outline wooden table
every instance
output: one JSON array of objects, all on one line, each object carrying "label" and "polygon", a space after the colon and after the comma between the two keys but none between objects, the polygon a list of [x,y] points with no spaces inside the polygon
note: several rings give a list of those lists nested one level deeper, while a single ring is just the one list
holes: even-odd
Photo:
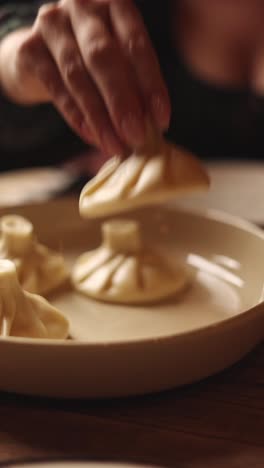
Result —
[{"label": "wooden table", "polygon": [[0,394],[0,464],[20,460],[71,458],[100,459],[130,461],[182,468],[255,468],[264,466],[264,343],[236,366],[206,381],[181,389],[157,395],[125,400],[105,401],[59,401],[27,398],[4,394]]}]

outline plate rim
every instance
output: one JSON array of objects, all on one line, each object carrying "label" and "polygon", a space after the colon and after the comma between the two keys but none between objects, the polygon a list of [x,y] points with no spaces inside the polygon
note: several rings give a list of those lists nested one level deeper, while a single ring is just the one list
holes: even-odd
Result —
[{"label": "plate rim", "polygon": [[39,346],[43,347],[78,348],[88,348],[91,350],[99,347],[102,348],[122,348],[124,345],[132,347],[142,345],[162,344],[166,342],[181,339],[195,335],[200,337],[203,334],[214,332],[216,330],[228,328],[236,325],[236,321],[240,323],[248,320],[248,316],[252,314],[255,317],[263,313],[263,321],[264,319],[264,301],[262,301],[255,306],[232,317],[227,318],[215,323],[211,324],[188,331],[184,331],[180,333],[174,333],[162,336],[143,338],[136,338],[123,340],[95,342],[68,340],[31,338],[17,337],[0,338],[0,346],[3,344],[9,344],[20,346]]}]

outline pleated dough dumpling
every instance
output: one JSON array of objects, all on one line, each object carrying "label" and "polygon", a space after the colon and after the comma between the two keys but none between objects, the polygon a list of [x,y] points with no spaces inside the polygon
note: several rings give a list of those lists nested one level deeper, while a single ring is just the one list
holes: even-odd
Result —
[{"label": "pleated dough dumpling", "polygon": [[60,286],[69,276],[63,256],[53,251],[39,243],[35,235],[32,223],[23,217],[15,215],[6,215],[0,221],[0,229],[1,233],[0,246],[0,258],[12,260],[16,265],[19,281],[23,288],[28,291],[34,293],[44,295]]},{"label": "pleated dough dumpling", "polygon": [[86,184],[81,193],[79,204],[80,213],[84,218],[106,216],[138,207],[151,204],[161,203],[189,192],[209,189],[209,179],[207,173],[199,159],[190,153],[167,142],[161,137],[157,136],[150,129],[147,145],[124,160],[117,157],[110,159],[93,179]]},{"label": "pleated dough dumpling", "polygon": [[69,332],[69,324],[66,318],[55,308],[48,303],[45,299],[40,296],[24,291],[21,287],[18,280],[15,264],[8,260],[0,260],[0,337],[6,337],[10,336],[35,338],[58,339],[67,339]]},{"label": "pleated dough dumpling", "polygon": [[172,268],[162,256],[147,248],[142,242],[138,222],[125,220],[115,220],[103,224],[102,230],[103,234],[103,243],[99,248],[81,255],[73,268],[72,275],[73,284],[77,290],[91,297],[108,302],[127,303],[142,303],[159,301],[182,290],[188,281],[187,271],[182,267]]}]

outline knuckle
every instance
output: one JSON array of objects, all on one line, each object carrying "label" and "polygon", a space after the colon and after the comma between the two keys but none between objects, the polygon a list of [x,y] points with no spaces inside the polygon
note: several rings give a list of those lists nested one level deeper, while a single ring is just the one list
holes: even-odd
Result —
[{"label": "knuckle", "polygon": [[86,1],[88,0],[70,0],[71,3],[77,6],[83,6],[88,3],[90,3]]},{"label": "knuckle", "polygon": [[64,113],[71,119],[74,114],[73,106],[72,102],[68,99],[64,99],[61,105]]},{"label": "knuckle", "polygon": [[23,42],[22,41],[18,48],[18,54],[22,57],[26,57],[32,54],[33,51],[34,53],[36,46],[36,38],[34,35],[30,35],[26,38],[25,38]]},{"label": "knuckle", "polygon": [[65,94],[64,93],[57,101],[60,109],[67,118],[67,120],[76,126],[81,120],[81,114],[78,108],[74,102],[69,95]]},{"label": "knuckle", "polygon": [[77,108],[74,108],[69,115],[69,119],[72,123],[72,126],[79,130],[81,127],[82,121],[85,119],[82,119],[82,115],[78,110]]},{"label": "knuckle", "polygon": [[142,107],[140,101],[136,92],[131,91],[123,89],[111,88],[115,90],[111,92],[110,91],[108,104],[110,109],[110,113],[115,120],[115,121],[119,122],[128,114],[136,115],[140,116],[142,113]]},{"label": "knuckle", "polygon": [[30,65],[33,60],[34,62],[34,58],[37,54],[37,50],[38,51],[41,44],[41,38],[37,35],[33,33],[31,33],[28,37],[24,39],[24,40],[19,46],[17,50],[17,65],[22,66],[26,66]]},{"label": "knuckle", "polygon": [[67,49],[61,52],[60,60],[59,58],[61,68],[65,81],[70,84],[74,82],[79,77],[83,70],[83,66],[80,57],[77,56],[76,52],[72,52]]},{"label": "knuckle", "polygon": [[87,9],[88,5],[90,8],[90,5],[94,5],[94,0],[60,0],[60,5],[64,8],[69,11],[75,11],[76,9],[76,8],[81,10],[86,9]]},{"label": "knuckle", "polygon": [[72,100],[68,94],[64,92],[61,92],[57,97],[56,101],[58,105],[63,112],[68,115],[72,113],[73,111],[73,104]]},{"label": "knuckle", "polygon": [[79,76],[79,69],[75,62],[73,61],[69,62],[64,65],[64,77],[67,83],[71,84],[75,82],[77,77]]},{"label": "knuckle", "polygon": [[95,99],[94,96],[85,94],[87,95],[83,95],[83,105],[85,110],[85,114],[90,117],[91,120],[95,122],[99,122],[101,121],[103,116],[104,116],[104,109],[99,100]]},{"label": "knuckle", "polygon": [[48,23],[57,21],[60,17],[61,13],[60,6],[59,8],[58,4],[49,3],[41,6],[38,11],[37,22],[38,25],[45,25]]},{"label": "knuckle", "polygon": [[86,7],[92,3],[94,3],[94,0],[68,0],[68,3],[72,4],[73,7]]},{"label": "knuckle", "polygon": [[126,113],[127,108],[129,108],[127,105],[127,101],[121,93],[116,90],[111,92],[109,95],[109,104],[114,114],[121,117]]},{"label": "knuckle", "polygon": [[59,96],[61,93],[61,88],[60,84],[56,81],[48,74],[45,76],[44,76],[42,80],[47,90],[51,96],[55,98]]},{"label": "knuckle", "polygon": [[62,87],[60,82],[57,78],[55,72],[54,74],[53,70],[48,66],[43,65],[39,67],[38,66],[37,73],[40,79],[49,93],[53,98],[59,97],[61,95],[62,91]]},{"label": "knuckle", "polygon": [[100,67],[106,63],[109,63],[112,55],[116,52],[116,48],[111,40],[106,38],[98,38],[90,41],[87,50],[86,55],[86,59],[88,66],[95,67]]},{"label": "knuckle", "polygon": [[129,54],[134,56],[138,54],[139,53],[145,53],[146,50],[147,52],[148,46],[148,41],[146,35],[141,32],[143,31],[135,29],[134,31],[130,32],[126,42],[126,47],[129,53]]}]

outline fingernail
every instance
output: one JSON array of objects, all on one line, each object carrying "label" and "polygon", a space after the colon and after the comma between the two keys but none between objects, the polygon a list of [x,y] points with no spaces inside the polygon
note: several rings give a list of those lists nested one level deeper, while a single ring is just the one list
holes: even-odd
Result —
[{"label": "fingernail", "polygon": [[122,123],[122,130],[125,138],[129,144],[136,145],[140,145],[144,143],[145,137],[145,125],[142,119],[134,114],[129,113],[123,120]]},{"label": "fingernail", "polygon": [[170,117],[170,107],[166,99],[161,95],[158,94],[153,96],[151,102],[152,110],[155,120],[157,124],[160,128],[161,130],[165,130],[169,127]]},{"label": "fingernail", "polygon": [[121,142],[118,141],[118,139],[111,130],[106,130],[102,132],[101,137],[101,143],[104,151],[110,156],[117,155],[121,155],[123,151],[123,146],[122,148]]}]

